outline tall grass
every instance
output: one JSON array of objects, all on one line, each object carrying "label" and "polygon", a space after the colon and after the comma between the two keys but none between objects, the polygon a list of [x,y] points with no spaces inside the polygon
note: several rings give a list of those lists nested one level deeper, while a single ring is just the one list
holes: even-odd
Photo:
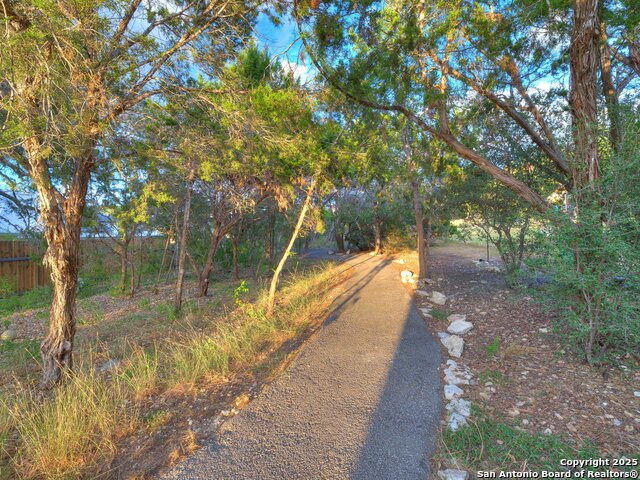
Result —
[{"label": "tall grass", "polygon": [[57,479],[77,478],[89,471],[96,472],[115,452],[115,442],[117,438],[131,431],[137,423],[137,409],[128,399],[128,391],[118,375],[108,381],[91,369],[79,369],[78,373],[67,377],[64,384],[51,397],[39,398],[27,389],[15,396],[13,402],[4,406],[8,413],[8,421],[14,428],[17,435],[17,445],[7,445],[9,451],[13,450],[11,457],[14,470],[23,477]]},{"label": "tall grass", "polygon": [[331,265],[316,269],[312,273],[291,275],[282,293],[283,300],[272,317],[266,317],[264,294],[251,304],[240,303],[234,311],[211,319],[212,327],[207,333],[194,330],[178,339],[170,340],[150,350],[135,347],[128,358],[107,375],[88,366],[76,370],[52,396],[39,399],[27,390],[0,404],[0,447],[7,458],[1,468],[6,471],[8,464],[16,477],[45,479],[90,478],[106,466],[115,454],[117,440],[137,428],[144,428],[139,401],[149,394],[157,395],[180,386],[191,387],[203,381],[223,381],[232,374],[249,368],[286,341],[305,329],[325,311],[328,289],[339,280],[338,267]]}]

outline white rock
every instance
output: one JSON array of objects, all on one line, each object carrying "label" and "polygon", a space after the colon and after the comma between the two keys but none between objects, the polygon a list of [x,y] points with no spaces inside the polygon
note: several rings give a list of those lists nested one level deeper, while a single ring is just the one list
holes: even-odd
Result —
[{"label": "white rock", "polygon": [[634,391],[634,395],[635,397],[639,397],[640,399],[640,391]]},{"label": "white rock", "polygon": [[329,255],[333,255],[335,252],[331,250],[328,250],[327,253]]},{"label": "white rock", "polygon": [[548,328],[544,327],[546,328],[541,328],[540,327],[539,332],[544,333],[548,333],[549,329],[548,331]]},{"label": "white rock", "polygon": [[15,331],[10,328],[6,330],[0,335],[0,339],[9,341],[10,340],[14,340],[17,336]]},{"label": "white rock", "polygon": [[404,270],[400,272],[401,278],[402,283],[407,283],[412,280],[413,274],[413,272],[408,270]]},{"label": "white rock", "polygon": [[446,409],[452,413],[456,413],[464,417],[470,416],[471,412],[471,402],[467,400],[460,398],[453,399],[447,404]]},{"label": "white rock", "polygon": [[453,413],[450,417],[448,423],[449,428],[453,431],[455,431],[460,427],[466,425],[467,425],[467,418],[463,416],[456,413]]},{"label": "white rock", "polygon": [[459,396],[463,395],[464,391],[459,387],[456,385],[446,385],[444,388],[444,393],[445,397],[447,400],[451,400],[458,396]]},{"label": "white rock", "polygon": [[446,338],[450,335],[448,333],[442,332],[438,332],[437,334],[438,336],[441,340]]},{"label": "white rock", "polygon": [[421,296],[425,296],[425,297],[430,295],[427,291],[421,290],[416,290],[416,294],[417,294]]},{"label": "white rock", "polygon": [[468,480],[468,472],[461,470],[451,469],[447,469],[443,471],[438,471],[438,477],[444,480]]},{"label": "white rock", "polygon": [[473,328],[473,324],[464,320],[456,320],[450,324],[447,330],[450,334],[462,335],[467,333]]},{"label": "white rock", "polygon": [[430,297],[430,301],[438,305],[445,305],[446,301],[446,296],[443,294],[439,292],[435,291],[433,291]]},{"label": "white rock", "polygon": [[447,320],[450,322],[454,322],[460,320],[465,321],[466,319],[466,315],[462,314],[452,314],[447,317]]},{"label": "white rock", "polygon": [[449,355],[456,358],[460,358],[463,352],[464,342],[462,338],[456,335],[449,335],[449,336],[441,340],[442,344],[447,348]]},{"label": "white rock", "polygon": [[432,315],[430,314],[431,310],[430,308],[420,308],[420,310],[423,316],[424,316],[427,318],[432,318]]},{"label": "white rock", "polygon": [[403,259],[397,259],[393,261],[395,263],[400,264],[404,264],[407,262]]},{"label": "white rock", "polygon": [[101,372],[109,371],[114,369],[119,366],[120,362],[120,360],[116,359],[112,359],[107,361],[106,361],[99,366],[98,369]]},{"label": "white rock", "polygon": [[445,370],[445,381],[447,384],[454,385],[467,385],[469,384],[468,380],[465,379],[458,376],[453,372]]},{"label": "white rock", "polygon": [[448,359],[446,362],[446,364],[453,368],[457,368],[458,367],[458,363],[455,361],[451,359]]}]

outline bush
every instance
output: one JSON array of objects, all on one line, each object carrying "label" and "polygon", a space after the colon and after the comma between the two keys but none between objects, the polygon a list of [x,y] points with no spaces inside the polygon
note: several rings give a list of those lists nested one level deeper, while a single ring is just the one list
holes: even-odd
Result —
[{"label": "bush", "polygon": [[568,215],[558,214],[553,220],[549,233],[544,237],[537,261],[532,264],[545,271],[552,280],[544,294],[558,309],[557,327],[567,334],[571,345],[583,353],[590,363],[609,360],[620,361],[623,355],[638,355],[640,344],[640,226],[640,184],[638,180],[640,173],[640,153],[631,141],[617,153],[601,160],[602,171],[600,179],[590,188],[574,193],[570,201],[574,207]]}]

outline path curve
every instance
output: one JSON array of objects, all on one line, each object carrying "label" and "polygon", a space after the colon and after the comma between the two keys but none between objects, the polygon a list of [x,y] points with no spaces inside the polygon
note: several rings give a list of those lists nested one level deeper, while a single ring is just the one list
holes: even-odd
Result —
[{"label": "path curve", "polygon": [[400,283],[397,270],[385,258],[359,255],[344,262],[355,267],[344,291],[335,301],[333,314],[283,374],[237,415],[225,422],[204,446],[164,475],[164,479],[381,479],[424,479],[428,477],[430,455],[434,452],[441,413],[440,381],[439,375],[440,351],[407,292]]}]

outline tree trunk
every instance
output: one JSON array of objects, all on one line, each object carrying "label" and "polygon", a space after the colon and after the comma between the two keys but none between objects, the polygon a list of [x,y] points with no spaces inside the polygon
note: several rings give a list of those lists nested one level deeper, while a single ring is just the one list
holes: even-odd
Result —
[{"label": "tree trunk", "polygon": [[182,305],[185,270],[186,261],[191,207],[191,199],[193,191],[193,184],[195,176],[194,170],[190,168],[187,181],[187,187],[186,191],[183,218],[183,223],[180,242],[180,250],[178,264],[178,274],[176,282],[176,290],[174,304],[176,309],[180,310]]},{"label": "tree trunk", "polygon": [[237,240],[236,236],[232,236],[232,255],[233,273],[233,277],[235,281],[239,280],[238,260],[237,255]]},{"label": "tree trunk", "polygon": [[272,316],[275,300],[275,295],[279,278],[290,252],[293,247],[304,221],[306,213],[311,203],[317,180],[314,176],[307,191],[306,197],[301,210],[295,227],[293,231],[289,242],[283,253],[281,258],[275,270],[271,281],[267,306],[267,316]]},{"label": "tree trunk", "polygon": [[382,250],[382,222],[379,215],[379,203],[377,198],[378,194],[376,194],[376,198],[373,203],[374,225],[374,229],[375,245],[374,254],[379,255]]},{"label": "tree trunk", "polygon": [[[432,215],[430,209],[427,215],[426,237],[425,242],[425,265],[428,267],[430,259],[430,244],[432,233]],[[426,272],[424,277],[426,277],[428,272]]]},{"label": "tree trunk", "polygon": [[417,241],[416,239],[419,265],[418,279],[423,279],[427,277],[428,271],[428,267],[425,246],[423,216],[423,210],[422,199],[420,193],[419,184],[415,176],[412,171],[411,185],[412,190],[417,236]]},{"label": "tree trunk", "polygon": [[122,295],[124,294],[126,286],[126,280],[128,268],[128,264],[129,238],[126,233],[121,244],[120,261],[121,259],[120,272],[120,283],[119,288]]},{"label": "tree trunk", "polygon": [[599,54],[600,50],[599,41],[598,0],[574,0],[573,18],[574,22],[571,38],[570,63],[571,71],[571,92],[570,99],[575,157],[573,173],[575,187],[578,191],[597,180],[599,173],[597,142],[597,74],[600,63]]},{"label": "tree trunk", "polygon": [[600,58],[600,67],[603,92],[605,99],[609,124],[609,137],[613,150],[617,151],[620,141],[620,124],[618,95],[613,80],[610,48],[608,44],[608,37],[605,23],[601,21],[600,28],[600,41],[601,45]]},{"label": "tree trunk", "polygon": [[210,276],[214,266],[215,256],[218,248],[221,235],[221,225],[216,221],[211,240],[206,263],[199,278],[198,291],[198,297],[203,297],[207,295],[209,283],[210,283]]},{"label": "tree trunk", "polygon": [[90,144],[83,158],[76,161],[73,179],[66,198],[62,197],[52,184],[49,174],[47,160],[40,150],[37,141],[31,139],[24,144],[29,156],[30,175],[37,189],[40,202],[40,212],[44,227],[44,234],[48,247],[43,262],[50,268],[53,287],[53,294],[50,313],[48,334],[43,341],[40,348],[43,364],[43,373],[40,385],[45,390],[53,387],[61,381],[63,372],[72,370],[73,364],[73,347],[76,330],[76,301],[80,248],[81,221],[86,203],[87,188],[94,163],[92,154],[95,141]]}]

